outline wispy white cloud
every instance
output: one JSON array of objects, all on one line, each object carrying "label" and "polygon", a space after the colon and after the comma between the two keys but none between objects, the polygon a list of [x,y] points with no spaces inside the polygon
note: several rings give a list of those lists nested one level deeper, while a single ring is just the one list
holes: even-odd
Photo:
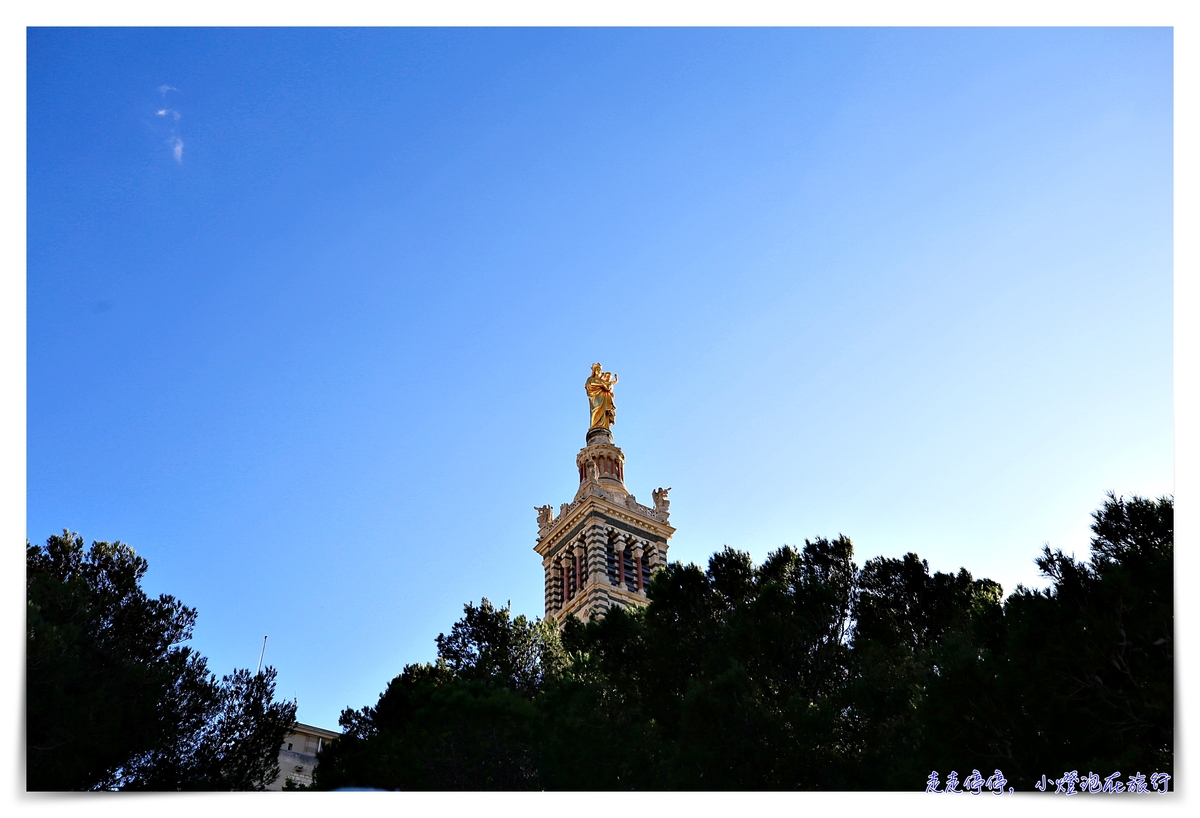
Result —
[{"label": "wispy white cloud", "polygon": [[[165,141],[170,147],[173,155],[177,163],[182,163],[183,141],[177,133],[176,125],[172,124],[167,130],[168,135]],[[156,116],[165,119],[172,123],[178,123],[182,116],[176,109],[164,106],[155,111]],[[157,89],[164,98],[168,91],[178,91],[175,87],[164,84]]]}]

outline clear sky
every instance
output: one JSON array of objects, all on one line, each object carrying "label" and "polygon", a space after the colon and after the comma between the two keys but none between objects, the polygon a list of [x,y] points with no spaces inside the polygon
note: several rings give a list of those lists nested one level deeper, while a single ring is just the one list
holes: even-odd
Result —
[{"label": "clear sky", "polygon": [[200,610],[194,643],[218,673],[255,664],[264,633],[283,697],[298,697],[300,720],[332,728],[342,707],[369,704],[405,663],[433,658],[434,637],[483,596],[533,616],[543,613],[534,506],[571,500],[588,417],[583,381],[596,360],[619,375],[615,440],[626,452],[626,485],[645,503],[656,486],[672,486],[673,559],[702,563],[725,543],[762,558],[778,545],[846,533],[859,559],[916,551],[936,570],[967,569],[1004,585],[1042,585],[1032,561],[1044,543],[1086,555],[1090,515],[1108,491],[1155,496],[1172,493],[1172,37],[1169,29],[212,30],[31,29],[28,36],[27,537],[36,543],[67,526],[87,539],[125,540],[149,560],[148,590],[173,594]]}]

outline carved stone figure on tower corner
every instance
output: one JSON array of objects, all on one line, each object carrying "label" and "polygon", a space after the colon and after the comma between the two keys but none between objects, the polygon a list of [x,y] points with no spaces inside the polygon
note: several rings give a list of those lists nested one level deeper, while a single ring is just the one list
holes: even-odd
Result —
[{"label": "carved stone figure on tower corner", "polygon": [[591,407],[590,424],[591,428],[610,428],[615,421],[615,405],[613,388],[618,381],[617,376],[610,372],[603,372],[601,363],[594,363],[591,368],[591,374],[585,383],[585,387]]},{"label": "carved stone figure on tower corner", "polygon": [[537,521],[539,529],[545,528],[546,526],[550,525],[553,520],[553,511],[550,505],[535,507],[537,514]]},{"label": "carved stone figure on tower corner", "polygon": [[652,494],[655,510],[662,514],[669,514],[670,501],[667,498],[670,487],[664,488],[661,487],[654,490]]}]

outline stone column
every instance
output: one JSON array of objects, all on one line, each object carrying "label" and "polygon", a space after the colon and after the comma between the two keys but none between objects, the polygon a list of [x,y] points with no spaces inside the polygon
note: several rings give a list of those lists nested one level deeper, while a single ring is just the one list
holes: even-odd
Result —
[{"label": "stone column", "polygon": [[634,545],[633,550],[636,578],[636,589],[638,593],[644,593],[642,571],[642,559],[644,551],[642,543],[639,541]]},{"label": "stone column", "polygon": [[547,617],[557,610],[555,595],[555,567],[553,559],[547,559],[544,564],[545,574],[545,612]]},{"label": "stone column", "polygon": [[614,546],[616,555],[618,570],[618,587],[627,590],[624,566],[624,553],[628,544],[628,535],[623,533],[618,533],[616,539]]},{"label": "stone column", "polygon": [[645,559],[648,570],[652,574],[655,569],[662,567],[663,563],[662,556],[659,544],[651,542],[646,544],[646,548]]},{"label": "stone column", "polygon": [[586,563],[586,550],[584,546],[581,542],[577,541],[572,545],[572,551],[575,557],[574,569],[576,594],[582,593],[585,579],[584,567]]},{"label": "stone column", "polygon": [[557,561],[561,569],[561,581],[562,587],[560,611],[571,600],[570,581],[570,571],[571,569],[569,557],[565,556],[566,549],[558,556]]},{"label": "stone column", "polygon": [[605,528],[599,525],[594,525],[587,529],[584,538],[585,542],[586,558],[585,570],[588,584],[597,583],[604,579],[604,584],[608,585],[607,578],[607,532]]},{"label": "stone column", "polygon": [[555,599],[556,605],[555,609],[556,613],[561,612],[562,608],[566,605],[568,589],[566,581],[567,575],[561,553],[558,553],[553,560],[553,568],[555,587]]}]

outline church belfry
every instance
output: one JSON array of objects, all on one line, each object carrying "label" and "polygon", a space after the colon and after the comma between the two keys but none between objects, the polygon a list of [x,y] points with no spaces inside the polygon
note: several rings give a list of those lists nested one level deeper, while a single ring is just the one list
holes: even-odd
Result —
[{"label": "church belfry", "polygon": [[646,589],[654,569],[666,565],[668,542],[675,530],[669,524],[669,488],[653,491],[654,507],[643,506],[624,488],[624,454],[613,442],[611,427],[615,420],[614,387],[618,377],[605,371],[597,362],[585,384],[592,413],[585,446],[576,457],[580,483],[573,501],[561,505],[557,516],[549,505],[536,508],[539,529],[535,549],[542,559],[545,576],[545,615],[561,621],[573,614],[585,621],[602,616],[611,605],[639,606],[647,604]]}]

